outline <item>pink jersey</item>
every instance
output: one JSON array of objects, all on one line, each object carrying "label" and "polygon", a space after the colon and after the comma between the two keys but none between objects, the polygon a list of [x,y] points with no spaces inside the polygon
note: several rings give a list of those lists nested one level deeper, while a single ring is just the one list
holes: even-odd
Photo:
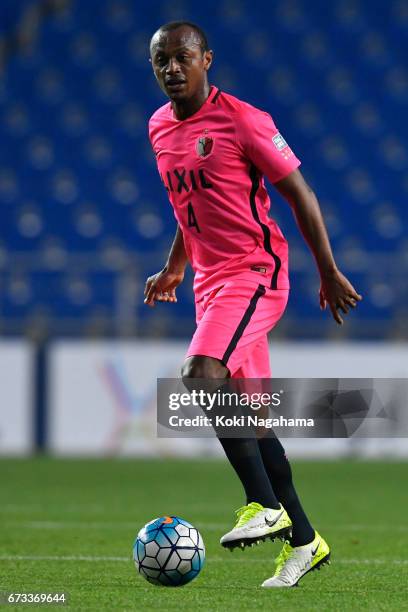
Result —
[{"label": "pink jersey", "polygon": [[264,184],[263,174],[273,183],[283,179],[301,164],[278,131],[270,115],[212,86],[208,99],[197,112],[185,120],[176,119],[170,101],[155,112],[149,121],[149,137],[157,159],[158,168],[183,236],[187,255],[195,273],[194,286],[196,301],[231,278],[255,281],[274,289],[285,289],[289,288],[288,271],[288,248],[286,240],[276,222],[268,216],[270,200]]}]

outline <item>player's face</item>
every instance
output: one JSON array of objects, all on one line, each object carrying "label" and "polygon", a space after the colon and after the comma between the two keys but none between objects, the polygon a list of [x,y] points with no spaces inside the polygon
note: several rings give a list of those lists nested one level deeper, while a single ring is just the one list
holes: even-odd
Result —
[{"label": "player's face", "polygon": [[165,32],[158,31],[153,37],[150,48],[152,65],[155,76],[161,88],[170,99],[176,102],[187,100],[202,91],[206,78],[206,74],[211,64],[212,58],[212,51],[202,52],[198,36],[195,31],[185,27],[181,27],[176,30]]}]

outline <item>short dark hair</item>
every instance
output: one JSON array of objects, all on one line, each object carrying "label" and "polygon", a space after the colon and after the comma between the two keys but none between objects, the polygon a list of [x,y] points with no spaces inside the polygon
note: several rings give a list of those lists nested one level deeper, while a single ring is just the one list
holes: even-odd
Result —
[{"label": "short dark hair", "polygon": [[200,39],[200,48],[203,53],[209,50],[209,46],[207,36],[203,29],[195,23],[189,21],[183,20],[177,21],[171,21],[159,27],[158,31],[168,32],[175,30],[181,27],[188,26],[197,33]]}]

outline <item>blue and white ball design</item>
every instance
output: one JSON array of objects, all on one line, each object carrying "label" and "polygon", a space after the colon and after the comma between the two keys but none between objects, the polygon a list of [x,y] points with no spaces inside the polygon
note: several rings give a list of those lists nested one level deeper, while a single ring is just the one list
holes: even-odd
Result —
[{"label": "blue and white ball design", "polygon": [[139,532],[133,548],[133,557],[139,573],[152,584],[174,587],[185,585],[198,576],[204,564],[205,556],[205,548],[203,540],[198,530],[185,520],[175,516],[170,517],[166,516],[154,520],[146,524]]}]

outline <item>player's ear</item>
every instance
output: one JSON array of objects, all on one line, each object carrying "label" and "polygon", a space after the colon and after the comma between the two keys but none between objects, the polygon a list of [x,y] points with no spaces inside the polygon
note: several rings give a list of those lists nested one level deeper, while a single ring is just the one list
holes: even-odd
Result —
[{"label": "player's ear", "polygon": [[213,51],[211,50],[209,50],[204,52],[203,62],[204,64],[204,68],[207,72],[211,66],[213,58]]}]

